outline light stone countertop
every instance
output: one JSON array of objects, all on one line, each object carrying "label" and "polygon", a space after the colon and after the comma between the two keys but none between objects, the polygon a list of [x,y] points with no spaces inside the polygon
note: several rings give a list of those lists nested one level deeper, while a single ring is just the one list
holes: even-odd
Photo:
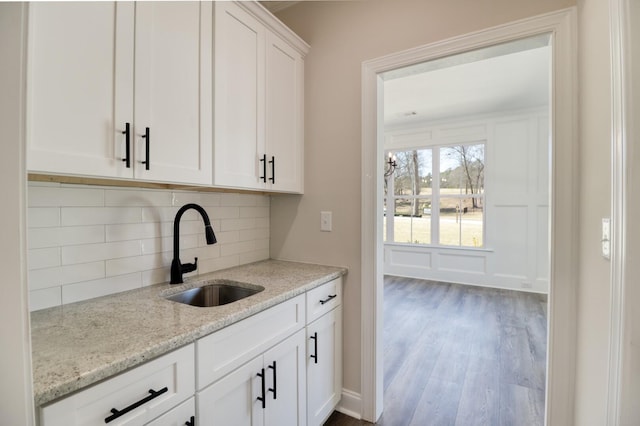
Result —
[{"label": "light stone countertop", "polygon": [[[36,406],[40,406],[197,340],[197,339],[348,273],[345,268],[272,260],[268,260],[197,276],[181,285],[160,284],[103,297],[33,312],[31,316],[32,359],[34,381],[34,398]],[[225,279],[262,286],[264,291],[233,303],[212,308],[195,307],[167,300],[163,296],[218,279]]]}]

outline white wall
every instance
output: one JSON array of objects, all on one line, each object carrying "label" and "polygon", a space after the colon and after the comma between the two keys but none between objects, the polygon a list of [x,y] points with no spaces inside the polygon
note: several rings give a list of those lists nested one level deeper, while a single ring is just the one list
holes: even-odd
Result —
[{"label": "white wall", "polygon": [[[301,197],[277,197],[271,201],[271,257],[347,266],[349,270],[344,286],[344,387],[358,395],[361,387],[361,332],[361,287],[375,284],[361,281],[361,234],[360,190],[361,176],[361,69],[363,61],[500,24],[575,5],[575,0],[480,0],[471,2],[396,0],[392,1],[323,1],[301,2],[279,13],[278,17],[312,46],[305,62],[305,195]],[[319,217],[321,209],[333,211],[333,233],[319,232]]]},{"label": "white wall", "polygon": [[30,182],[28,189],[28,228],[30,309],[36,310],[168,281],[171,261],[173,257],[173,221],[178,208],[187,203],[198,203],[207,211],[218,241],[216,245],[205,245],[203,220],[195,210],[188,210],[182,217],[180,227],[180,258],[183,263],[190,263],[198,256],[198,270],[186,277],[269,258],[269,195],[214,193],[73,185],[53,183]]},{"label": "white wall", "polygon": [[600,255],[601,219],[611,215],[611,169],[610,165],[611,149],[610,63],[608,2],[599,0],[580,0],[578,4],[579,58],[579,133],[580,190],[579,245],[578,329],[577,351],[575,425],[586,426],[606,425],[607,380],[610,304],[610,263]]},{"label": "white wall", "polygon": [[485,141],[485,231],[483,248],[473,249],[386,243],[384,273],[394,275],[501,288],[548,293],[549,289],[549,123],[547,109],[534,111],[511,112],[483,117],[472,118],[392,130],[385,134],[385,149],[413,149],[417,139],[424,146]]}]

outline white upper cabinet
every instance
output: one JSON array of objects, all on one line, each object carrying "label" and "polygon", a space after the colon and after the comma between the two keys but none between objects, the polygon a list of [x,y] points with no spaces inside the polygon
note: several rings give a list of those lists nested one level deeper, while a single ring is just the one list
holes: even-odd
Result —
[{"label": "white upper cabinet", "polygon": [[215,48],[214,71],[215,114],[214,123],[214,185],[259,189],[265,187],[259,177],[258,154],[264,151],[264,64],[265,28],[260,22],[243,9],[231,2],[216,2],[215,7]]},{"label": "white upper cabinet", "polygon": [[[211,184],[212,106],[211,76],[212,46],[212,2],[140,2],[136,4],[135,57],[135,156],[136,160],[135,177],[146,180]],[[149,128],[149,151],[146,147],[145,128]]]},{"label": "white upper cabinet", "polygon": [[256,3],[215,2],[214,113],[214,185],[250,189],[303,193],[303,118],[303,85],[304,71],[303,58],[309,47]]},{"label": "white upper cabinet", "polygon": [[122,160],[125,156],[125,123],[133,121],[133,51],[134,3],[96,2],[43,2],[30,4],[29,11],[27,98],[27,116],[28,170],[33,171],[94,175],[114,177],[133,177],[132,169],[127,169]]},{"label": "white upper cabinet", "polygon": [[298,192],[303,193],[303,143],[304,139],[303,130],[303,84],[304,68],[302,56],[275,34],[267,33],[266,42],[266,148],[264,152],[267,157],[267,165],[271,160],[270,169],[267,174],[271,189],[279,191]]},{"label": "white upper cabinet", "polygon": [[27,117],[28,170],[37,172],[138,179],[157,181],[211,184],[211,106],[212,6],[210,2],[123,2],[71,3],[47,2],[30,4]]}]

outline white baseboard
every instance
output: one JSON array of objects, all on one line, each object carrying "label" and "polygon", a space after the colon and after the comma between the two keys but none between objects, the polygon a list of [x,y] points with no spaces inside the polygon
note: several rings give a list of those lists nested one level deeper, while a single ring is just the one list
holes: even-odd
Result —
[{"label": "white baseboard", "polygon": [[342,393],[342,397],[337,407],[336,406],[336,411],[359,420],[362,418],[362,403],[361,394],[343,388]]}]

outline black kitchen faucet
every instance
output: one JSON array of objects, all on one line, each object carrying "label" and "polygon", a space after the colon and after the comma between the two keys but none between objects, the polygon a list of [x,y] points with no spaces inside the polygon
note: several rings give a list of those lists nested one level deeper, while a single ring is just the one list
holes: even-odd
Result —
[{"label": "black kitchen faucet", "polygon": [[203,219],[205,227],[205,232],[206,242],[208,245],[215,244],[217,241],[208,216],[205,210],[197,204],[191,203],[185,205],[179,209],[174,220],[173,243],[173,258],[171,266],[171,277],[170,284],[176,284],[183,283],[182,275],[185,273],[191,272],[197,269],[197,256],[194,260],[194,263],[181,264],[179,257],[179,241],[180,237],[179,232],[180,219],[185,211],[190,209],[194,209],[199,212]]}]

